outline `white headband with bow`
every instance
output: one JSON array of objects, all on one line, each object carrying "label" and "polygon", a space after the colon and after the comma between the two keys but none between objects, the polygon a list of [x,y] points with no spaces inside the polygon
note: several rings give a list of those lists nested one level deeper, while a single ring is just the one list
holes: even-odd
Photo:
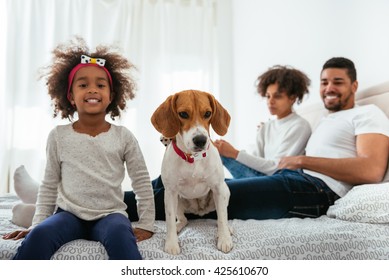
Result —
[{"label": "white headband with bow", "polygon": [[94,64],[98,64],[100,66],[104,66],[106,60],[101,58],[92,58],[86,55],[82,55],[81,58],[81,63],[84,64],[90,64],[88,63]]}]

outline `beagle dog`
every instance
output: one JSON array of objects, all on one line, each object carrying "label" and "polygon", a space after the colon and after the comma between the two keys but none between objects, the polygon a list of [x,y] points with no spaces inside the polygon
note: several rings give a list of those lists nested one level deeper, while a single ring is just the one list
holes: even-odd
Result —
[{"label": "beagle dog", "polygon": [[211,141],[210,136],[210,127],[221,136],[226,135],[230,120],[230,115],[210,93],[194,90],[185,90],[170,96],[156,109],[151,118],[152,125],[166,138],[172,138],[171,143],[167,146],[162,163],[161,172],[162,181],[165,187],[165,209],[167,232],[165,243],[165,251],[170,254],[176,255],[180,253],[177,233],[181,231],[189,222],[183,213],[193,213],[201,216],[210,212],[216,210],[218,233],[217,248],[226,253],[230,251],[233,246],[231,234],[228,224],[227,208],[230,196],[230,192],[224,180],[224,170],[218,151]]}]

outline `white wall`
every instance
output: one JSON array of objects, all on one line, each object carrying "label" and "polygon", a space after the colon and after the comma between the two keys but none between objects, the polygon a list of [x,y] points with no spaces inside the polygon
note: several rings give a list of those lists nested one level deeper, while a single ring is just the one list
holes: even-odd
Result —
[{"label": "white wall", "polygon": [[389,79],[389,0],[383,0],[313,0],[232,0],[232,22],[233,80],[231,84],[234,93],[231,110],[233,115],[231,131],[226,137],[234,143],[237,148],[245,148],[255,140],[255,128],[258,122],[268,119],[267,109],[255,91],[254,82],[258,75],[274,64],[286,64],[296,67],[308,74],[312,81],[309,98],[304,101],[302,105],[320,101],[318,92],[320,71],[323,64],[326,60],[334,56],[342,56],[350,58],[356,64],[360,89],[385,81]]}]

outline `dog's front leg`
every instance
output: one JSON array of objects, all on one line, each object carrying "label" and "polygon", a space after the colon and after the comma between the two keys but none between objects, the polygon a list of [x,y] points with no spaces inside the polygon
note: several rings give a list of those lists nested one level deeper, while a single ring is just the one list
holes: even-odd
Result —
[{"label": "dog's front leg", "polygon": [[222,185],[216,190],[218,191],[213,191],[213,196],[217,213],[218,236],[217,247],[220,250],[225,253],[229,252],[233,246],[231,234],[228,224],[228,217],[227,210],[230,194],[228,187],[224,181],[223,181]]},{"label": "dog's front leg", "polygon": [[177,233],[181,232],[181,231],[188,223],[188,221],[184,213],[185,209],[183,198],[179,198],[178,201],[177,210],[176,214],[177,220],[176,225],[177,229]]},{"label": "dog's front leg", "polygon": [[178,202],[178,194],[176,191],[172,191],[165,188],[165,199],[164,197],[165,205],[165,213],[166,219],[167,235],[165,241],[165,252],[171,254],[176,255],[180,253],[180,249],[178,241],[177,229],[176,224],[176,214]]}]

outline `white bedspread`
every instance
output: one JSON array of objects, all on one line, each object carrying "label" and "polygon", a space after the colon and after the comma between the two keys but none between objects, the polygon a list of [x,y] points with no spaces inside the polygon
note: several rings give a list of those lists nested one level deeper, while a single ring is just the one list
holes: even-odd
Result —
[{"label": "white bedspread", "polygon": [[[177,256],[168,255],[163,250],[164,240],[166,229],[164,221],[156,221],[156,234],[150,239],[139,243],[139,248],[144,259],[196,259],[200,260],[211,259],[316,259],[389,259],[389,224],[375,224],[352,222],[322,216],[316,219],[300,219],[296,218],[290,219],[255,221],[256,220],[231,220],[229,224],[233,231],[233,237],[234,247],[230,253],[224,254],[216,249],[216,220],[192,220],[189,224],[179,235],[179,240],[182,252]],[[108,257],[104,248],[100,243],[83,240],[76,240],[65,245],[56,252],[52,259],[107,259]],[[17,198],[13,196],[0,197],[0,235],[20,228],[11,223],[12,206],[17,202]],[[4,240],[0,238],[0,259],[12,259],[21,241]]]}]

